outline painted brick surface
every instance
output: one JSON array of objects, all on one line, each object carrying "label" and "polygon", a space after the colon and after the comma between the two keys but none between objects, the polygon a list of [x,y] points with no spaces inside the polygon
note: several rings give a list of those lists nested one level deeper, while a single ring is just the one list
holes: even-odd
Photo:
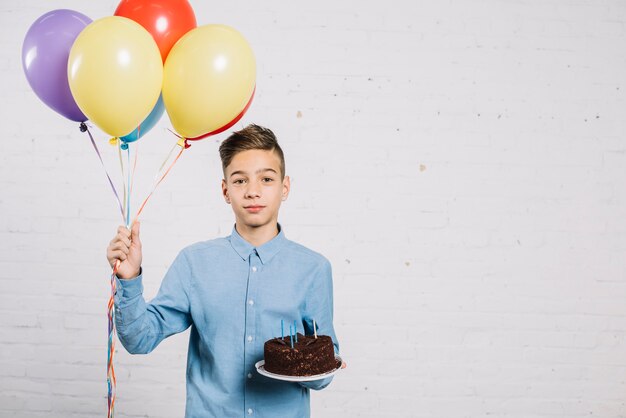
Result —
[{"label": "painted brick surface", "polygon": [[[336,325],[347,367],[327,389],[312,395],[313,417],[503,417],[510,418],[587,417],[626,417],[626,73],[626,2],[615,0],[440,2],[413,1],[219,2],[191,1],[200,24],[223,23],[236,27],[250,40],[259,64],[256,102],[238,127],[253,122],[273,128],[284,148],[293,189],[280,214],[287,236],[326,255],[334,265]],[[73,8],[95,19],[112,14],[118,2],[4,0],[0,5],[0,319],[0,416],[25,418],[98,416],[106,413],[106,306],[109,288],[105,249],[120,221],[113,196],[86,135],[38,101],[23,76],[20,60],[22,38],[34,19],[53,8]],[[220,197],[220,166],[217,150],[219,137],[194,144],[153,198],[142,216],[146,297],[153,297],[169,264],[183,245],[228,234],[234,218]],[[116,417],[171,418],[184,414],[187,333],[167,339],[149,356],[130,356],[118,343],[116,359],[118,390]],[[141,141],[136,200],[146,194],[156,169],[174,141],[167,116]],[[94,130],[109,169],[119,177],[115,157],[104,133]]]}]

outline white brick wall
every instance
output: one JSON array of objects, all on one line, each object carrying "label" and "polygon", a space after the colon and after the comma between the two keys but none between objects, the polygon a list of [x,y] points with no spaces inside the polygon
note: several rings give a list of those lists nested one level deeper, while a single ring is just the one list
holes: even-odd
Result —
[{"label": "white brick wall", "polygon": [[[241,124],[255,122],[274,128],[285,149],[294,190],[281,213],[288,236],[329,256],[334,268],[337,331],[349,366],[328,389],[312,395],[314,417],[626,417],[626,66],[626,2],[614,0],[439,2],[426,1],[194,2],[199,24],[224,23],[236,27],[249,38],[259,63],[257,99]],[[39,15],[56,8],[72,8],[95,18],[112,14],[118,2],[3,0],[0,4],[0,319],[0,417],[100,417],[106,412],[106,304],[108,297],[108,271],[103,252],[119,221],[114,200],[88,140],[76,127],[44,106],[30,90],[21,70],[20,53],[24,33]],[[193,145],[147,207],[143,220],[147,296],[153,296],[167,267],[182,245],[230,233],[232,215],[219,196],[220,172],[216,138]],[[130,356],[118,343],[116,362],[118,381],[117,417],[182,417],[187,334],[168,339],[150,356]],[[172,140],[167,117],[142,140],[138,184],[146,186]],[[95,132],[112,172],[116,161],[103,133]]]}]

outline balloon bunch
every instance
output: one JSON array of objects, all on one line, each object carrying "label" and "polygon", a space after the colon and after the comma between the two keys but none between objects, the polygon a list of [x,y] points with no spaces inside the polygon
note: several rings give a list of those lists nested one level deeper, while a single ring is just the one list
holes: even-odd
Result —
[{"label": "balloon bunch", "polygon": [[[244,37],[234,29],[225,25],[211,24],[198,27],[193,9],[187,0],[122,0],[113,15],[93,21],[79,12],[65,9],[53,10],[39,17],[30,27],[23,42],[22,61],[25,75],[36,95],[49,107],[71,121],[80,122],[81,131],[87,132],[112,188],[127,226],[130,226],[130,194],[132,187],[129,144],[136,142],[155,126],[166,110],[178,138],[174,148],[180,145],[180,151],[158,180],[136,214],[136,220],[154,191],[171,169],[191,140],[198,140],[230,128],[242,118],[252,102],[256,86],[256,65],[253,52]],[[105,166],[99,150],[87,125],[88,120],[113,138],[111,142],[119,146],[120,163],[123,149],[128,152],[128,183],[124,185],[123,203]],[[109,344],[107,363],[108,417],[113,418],[115,399],[115,377],[113,363],[115,329],[113,302],[117,265],[111,276],[111,295],[108,306],[109,328]],[[171,158],[172,150],[161,167]]]},{"label": "balloon bunch", "polygon": [[166,111],[176,132],[185,139],[197,140],[226,130],[241,118],[251,103],[255,89],[256,65],[252,50],[241,34],[231,27],[215,24],[197,27],[194,12],[187,0],[122,0],[113,15],[93,21],[88,17],[73,10],[53,10],[43,15],[32,24],[23,42],[22,59],[25,75],[35,93],[46,105],[72,121],[83,122],[89,120],[106,133],[127,143],[136,141],[149,131]]}]

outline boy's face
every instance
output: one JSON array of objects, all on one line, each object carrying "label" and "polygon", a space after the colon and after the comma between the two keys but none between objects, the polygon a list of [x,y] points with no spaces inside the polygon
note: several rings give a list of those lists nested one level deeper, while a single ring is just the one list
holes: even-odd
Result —
[{"label": "boy's face", "polygon": [[281,178],[280,159],[273,151],[259,150],[248,150],[237,153],[225,170],[225,178],[222,182],[222,190],[225,201],[231,205],[235,214],[237,225],[253,228],[276,224],[281,202],[287,198],[290,187],[289,177]]}]

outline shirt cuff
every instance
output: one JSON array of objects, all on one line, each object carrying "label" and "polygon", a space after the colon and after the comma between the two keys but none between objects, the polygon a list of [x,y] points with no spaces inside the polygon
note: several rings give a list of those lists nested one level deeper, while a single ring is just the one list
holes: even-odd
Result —
[{"label": "shirt cuff", "polygon": [[116,276],[117,293],[118,298],[128,299],[142,294],[143,290],[142,277],[142,271],[141,269],[138,276],[134,278],[130,279],[121,279]]}]

